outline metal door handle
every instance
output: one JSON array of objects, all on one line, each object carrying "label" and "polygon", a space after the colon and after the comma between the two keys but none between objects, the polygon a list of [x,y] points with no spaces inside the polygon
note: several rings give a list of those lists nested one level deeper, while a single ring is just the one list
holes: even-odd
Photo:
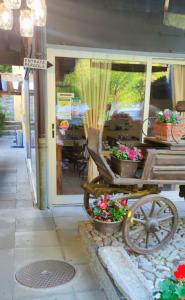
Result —
[{"label": "metal door handle", "polygon": [[55,136],[55,126],[56,125],[52,124],[52,138],[56,137]]}]

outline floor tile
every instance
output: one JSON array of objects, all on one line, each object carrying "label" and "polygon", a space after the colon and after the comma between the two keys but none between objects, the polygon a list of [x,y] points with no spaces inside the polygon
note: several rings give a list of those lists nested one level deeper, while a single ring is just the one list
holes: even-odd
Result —
[{"label": "floor tile", "polygon": [[16,193],[1,193],[0,191],[0,201],[9,201],[16,200]]},{"label": "floor tile", "polygon": [[32,208],[33,206],[33,201],[31,200],[17,200],[16,203],[16,208]]},{"label": "floor tile", "polygon": [[85,248],[81,239],[79,235],[76,231],[72,230],[68,230],[62,231],[63,230],[58,230],[57,233],[59,240],[63,250],[65,259],[69,262],[76,263],[86,263],[88,259],[87,252],[86,254]]},{"label": "floor tile", "polygon": [[15,246],[15,232],[11,231],[8,229],[3,229],[5,230],[0,230],[0,249],[7,249],[14,248]]},{"label": "floor tile", "polygon": [[56,233],[55,231],[35,231],[31,232],[16,232],[15,235],[15,247],[20,248],[28,247],[28,248],[32,247],[36,247],[53,246],[58,246],[59,244]]},{"label": "floor tile", "polygon": [[60,260],[64,260],[64,256],[63,256],[61,247],[57,246],[54,247],[52,246],[48,247],[38,247],[32,248],[16,248],[15,251],[15,266],[16,270],[24,265],[33,261],[43,260],[52,259],[56,260],[56,259]]},{"label": "floor tile", "polygon": [[5,194],[4,196],[6,197],[6,194],[11,193],[10,194],[16,193],[16,186],[14,185],[15,186],[10,185],[12,186],[1,186],[0,189],[0,194]]},{"label": "floor tile", "polygon": [[0,216],[0,231],[5,230],[6,230],[10,231],[15,232],[15,218],[6,216]]},{"label": "floor tile", "polygon": [[16,221],[16,231],[28,232],[31,231],[44,231],[55,230],[55,224],[53,218],[49,217],[50,218],[44,217],[40,217],[42,218],[17,218]]},{"label": "floor tile", "polygon": [[78,230],[78,223],[83,220],[88,220],[89,218],[88,216],[82,215],[81,216],[67,217],[62,216],[58,217],[54,217],[55,222],[56,224],[56,228],[59,229],[77,230]]},{"label": "floor tile", "polygon": [[91,272],[91,271],[88,265],[86,264],[78,264],[80,265],[75,265],[77,271],[77,275],[76,279],[73,284],[73,288],[75,292],[80,292],[92,290],[98,290],[99,288],[98,284],[95,279],[95,278]]},{"label": "floor tile", "polygon": [[90,292],[77,293],[76,296],[77,300],[105,300],[108,298],[106,298],[104,293],[101,291],[88,291]]},{"label": "floor tile", "polygon": [[[43,296],[45,297],[40,296],[39,298],[35,297],[37,298],[33,297],[35,298],[31,297],[32,298],[28,297],[24,298],[24,300],[76,300],[78,299],[75,296],[75,294],[70,293],[72,294],[63,294],[61,297],[61,294],[59,295]],[[23,300],[23,299],[18,298],[21,300]],[[88,300],[87,298],[86,300]]]},{"label": "floor tile", "polygon": [[0,209],[7,209],[16,208],[16,200],[0,200]]},{"label": "floor tile", "polygon": [[7,249],[5,250],[0,250],[0,293],[0,299],[5,300],[10,300],[13,295],[13,281],[14,273],[13,275],[14,269],[14,250],[12,249]]},{"label": "floor tile", "polygon": [[79,217],[83,216],[87,216],[87,214],[85,210],[82,206],[75,206],[71,207],[67,206],[68,207],[63,206],[61,207],[54,207],[53,210],[52,208],[54,217],[56,216],[73,217],[79,216]]}]

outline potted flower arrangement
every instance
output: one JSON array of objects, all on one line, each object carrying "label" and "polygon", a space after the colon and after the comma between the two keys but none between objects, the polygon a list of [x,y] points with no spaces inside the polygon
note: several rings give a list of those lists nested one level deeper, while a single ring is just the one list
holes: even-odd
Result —
[{"label": "potted flower arrangement", "polygon": [[170,279],[166,279],[160,282],[159,285],[159,290],[153,292],[154,300],[185,300],[185,264],[180,264],[177,269],[174,273]]},{"label": "potted flower arrangement", "polygon": [[185,133],[185,125],[183,124],[182,123],[183,119],[182,118],[178,112],[169,110],[170,109],[165,109],[164,111],[160,111],[157,115],[157,122],[155,123],[154,128],[155,136],[161,140],[168,141],[179,141]]},{"label": "potted flower arrangement", "polygon": [[103,195],[98,199],[96,200],[91,208],[91,209],[90,213],[93,219],[96,230],[97,230],[105,234],[108,233],[112,234],[120,230],[125,216],[127,216],[128,212],[127,200],[117,195],[113,195],[105,194],[107,195]]},{"label": "potted flower arrangement", "polygon": [[115,146],[112,151],[111,160],[111,167],[114,172],[118,174],[122,177],[129,178],[135,177],[135,173],[144,157],[142,150],[136,147],[131,147],[119,144],[117,145],[119,146]]}]

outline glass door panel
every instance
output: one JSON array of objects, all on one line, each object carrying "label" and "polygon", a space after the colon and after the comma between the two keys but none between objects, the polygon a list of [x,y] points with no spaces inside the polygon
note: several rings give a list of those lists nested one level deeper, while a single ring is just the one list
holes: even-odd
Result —
[{"label": "glass door panel", "polygon": [[[81,183],[87,180],[88,175],[89,157],[86,146],[87,128],[91,127],[103,129],[103,149],[111,151],[111,148],[118,142],[125,144],[134,145],[141,141],[145,93],[146,71],[146,64],[138,62],[79,59],[63,57],[55,57],[55,79],[56,87],[55,104],[56,108],[55,113],[55,124],[53,124],[53,137],[56,133],[56,142],[55,146],[56,156],[56,190],[57,196],[66,195],[82,195]],[[56,132],[54,129],[56,124]]]}]

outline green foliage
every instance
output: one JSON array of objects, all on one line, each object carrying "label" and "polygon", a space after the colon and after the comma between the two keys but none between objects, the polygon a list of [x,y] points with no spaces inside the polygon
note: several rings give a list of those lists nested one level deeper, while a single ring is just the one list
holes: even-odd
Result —
[{"label": "green foliage", "polygon": [[111,103],[115,100],[119,100],[121,103],[123,108],[124,107],[128,107],[134,104],[140,103],[140,102],[144,101],[145,87],[145,74],[143,73],[124,72],[118,71],[112,71],[111,75],[110,94],[108,102]]},{"label": "green foliage", "polygon": [[[154,299],[167,300],[175,300],[184,299],[185,297],[185,286],[183,281],[179,281],[175,279],[165,279],[159,283],[159,292],[154,292]],[[160,298],[156,296],[159,294],[160,294]]]},{"label": "green foliage", "polygon": [[[145,90],[145,86],[146,74],[139,72],[132,72],[112,71],[111,74],[110,90],[109,97],[106,101],[111,104],[114,101],[119,101],[122,107],[129,107],[136,104],[144,101]],[[69,93],[73,92],[75,95],[75,97],[79,97],[80,93],[79,88],[77,83],[79,79],[79,75],[77,70],[73,72],[65,75],[63,82],[57,84],[57,92],[64,92]],[[152,74],[152,82],[164,76],[166,76],[166,72],[157,72]]]},{"label": "green foliage", "polygon": [[0,65],[0,73],[11,73],[12,71],[12,66],[8,65]]},{"label": "green foliage", "polygon": [[125,214],[126,216],[126,212],[124,207],[120,207],[119,209],[115,207],[113,208],[111,208],[110,211],[112,218],[114,221],[118,221],[122,219]]}]

